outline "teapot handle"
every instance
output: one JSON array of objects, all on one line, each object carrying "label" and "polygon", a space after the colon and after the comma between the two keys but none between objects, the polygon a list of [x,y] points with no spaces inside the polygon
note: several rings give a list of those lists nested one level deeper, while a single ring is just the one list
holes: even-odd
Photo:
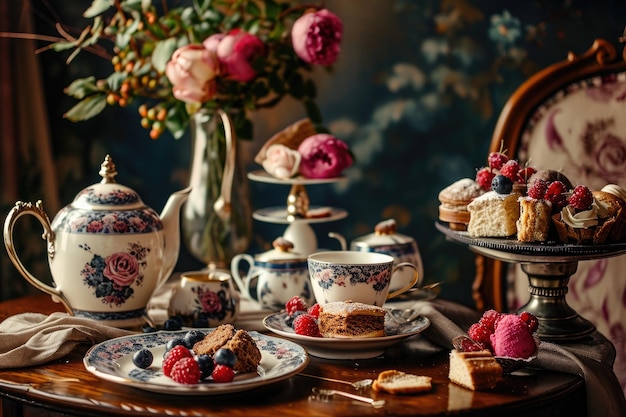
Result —
[{"label": "teapot handle", "polygon": [[[239,254],[234,256],[231,262],[231,274],[236,282],[242,297],[249,299],[251,298],[250,293],[250,281],[253,276],[251,275],[254,264],[254,259],[251,255],[247,254]],[[248,274],[242,278],[240,275],[239,264],[242,260],[246,261],[249,265]]]},{"label": "teapot handle", "polygon": [[4,240],[6,249],[10,259],[16,268],[25,279],[36,288],[52,296],[54,302],[61,302],[69,314],[73,316],[73,311],[68,301],[61,291],[53,287],[42,282],[31,274],[22,263],[18,256],[13,243],[13,233],[15,224],[18,219],[25,215],[32,215],[42,224],[44,231],[41,237],[47,241],[47,250],[49,259],[53,259],[55,255],[55,234],[51,227],[50,221],[47,215],[43,209],[43,205],[41,199],[34,204],[17,201],[5,219],[4,228]]},{"label": "teapot handle", "polygon": [[347,242],[344,236],[338,233],[334,232],[329,232],[328,235],[329,238],[333,238],[337,240],[338,240],[339,244],[342,251],[346,251],[347,249]]}]

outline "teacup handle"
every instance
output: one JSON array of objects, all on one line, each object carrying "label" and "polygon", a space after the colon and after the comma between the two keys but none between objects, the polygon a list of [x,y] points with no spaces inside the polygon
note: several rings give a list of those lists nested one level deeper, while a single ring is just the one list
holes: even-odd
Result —
[{"label": "teacup handle", "polygon": [[387,295],[387,299],[395,297],[407,291],[415,285],[421,282],[422,277],[419,276],[418,269],[415,265],[409,262],[404,262],[396,264],[393,268],[391,275],[393,276],[394,274],[399,268],[406,267],[413,269],[414,271],[413,277],[411,281],[409,281],[407,285],[397,290],[392,292]]},{"label": "teacup handle", "polygon": [[61,302],[69,314],[73,316],[73,311],[68,301],[61,291],[41,281],[31,274],[22,263],[18,256],[13,243],[13,232],[16,221],[21,217],[25,215],[32,215],[42,224],[44,231],[41,237],[47,241],[47,251],[49,259],[53,259],[55,255],[55,234],[51,227],[50,221],[47,215],[43,209],[43,205],[41,199],[34,204],[18,201],[10,211],[5,220],[3,233],[5,245],[7,251],[10,259],[16,268],[25,279],[36,288],[52,296],[54,302]]},{"label": "teacup handle", "polygon": [[[252,277],[251,275],[252,269],[254,265],[254,259],[251,255],[247,254],[239,254],[234,256],[231,262],[231,274],[233,278],[237,284],[239,291],[244,298],[250,299],[250,281]],[[249,264],[249,268],[247,276],[241,277],[240,274],[239,265],[241,261],[245,261]]]}]

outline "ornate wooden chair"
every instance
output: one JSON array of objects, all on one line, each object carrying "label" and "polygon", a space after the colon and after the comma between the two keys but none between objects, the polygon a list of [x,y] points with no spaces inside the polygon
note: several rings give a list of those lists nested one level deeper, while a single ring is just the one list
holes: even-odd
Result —
[{"label": "ornate wooden chair", "polygon": [[[549,66],[528,79],[512,94],[501,113],[492,137],[490,152],[506,148],[508,156],[539,169],[556,169],[565,174],[573,184],[584,184],[595,190],[611,182],[626,187],[626,50],[621,56],[613,45],[605,40],[599,39],[581,56],[569,53],[566,60]],[[613,258],[579,262],[577,271],[568,282],[567,301],[572,308],[595,325],[597,329],[614,343],[617,353],[615,369],[622,384],[626,389],[626,255]],[[477,255],[474,288],[474,299],[479,310],[494,308],[499,311],[515,310],[528,301],[528,278],[517,264],[511,264]]]}]

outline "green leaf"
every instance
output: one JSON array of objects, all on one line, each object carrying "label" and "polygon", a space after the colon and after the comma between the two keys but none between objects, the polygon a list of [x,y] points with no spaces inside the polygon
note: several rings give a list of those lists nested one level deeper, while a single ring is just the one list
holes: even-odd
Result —
[{"label": "green leaf", "polygon": [[114,6],[114,0],[93,0],[92,4],[87,8],[83,14],[84,18],[92,18],[101,14],[110,8]]},{"label": "green leaf", "polygon": [[86,120],[91,118],[101,113],[107,105],[106,100],[106,94],[95,94],[86,98],[75,105],[67,112],[65,113],[64,117],[74,122]]},{"label": "green leaf", "polygon": [[152,63],[155,69],[160,72],[164,72],[167,64],[174,52],[177,48],[179,46],[177,38],[169,38],[162,41],[156,42],[154,50],[152,57]]},{"label": "green leaf", "polygon": [[141,12],[144,8],[144,4],[145,0],[126,0],[121,2],[121,5],[122,9],[128,12],[133,11],[137,11]]},{"label": "green leaf", "polygon": [[247,3],[245,8],[246,12],[247,13],[251,15],[256,17],[260,17],[262,16],[261,11],[257,4],[252,1]]},{"label": "green leaf", "polygon": [[116,37],[116,44],[120,49],[124,49],[127,47],[136,31],[141,21],[140,19],[134,19],[131,25],[118,33]]},{"label": "green leaf", "polygon": [[65,88],[64,92],[68,95],[77,99],[81,100],[89,95],[90,95],[99,91],[96,84],[94,75],[89,77],[78,79],[73,81],[69,86]]},{"label": "green leaf", "polygon": [[179,139],[185,135],[188,125],[188,118],[184,106],[181,101],[181,105],[176,105],[169,109],[165,121],[165,126],[168,131],[172,134],[175,139]]},{"label": "green leaf", "polygon": [[123,82],[127,77],[126,73],[114,72],[107,79],[107,84],[111,90],[115,91],[119,91],[121,86]]}]

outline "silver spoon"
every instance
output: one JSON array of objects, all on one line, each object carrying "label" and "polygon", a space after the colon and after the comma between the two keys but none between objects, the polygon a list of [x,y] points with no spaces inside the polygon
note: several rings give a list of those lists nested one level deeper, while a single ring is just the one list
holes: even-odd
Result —
[{"label": "silver spoon", "polygon": [[372,379],[364,379],[353,382],[342,380],[324,377],[308,374],[303,373],[299,373],[298,375],[326,381],[340,383],[350,385],[355,389],[360,390],[367,387],[371,385],[373,381]]}]

